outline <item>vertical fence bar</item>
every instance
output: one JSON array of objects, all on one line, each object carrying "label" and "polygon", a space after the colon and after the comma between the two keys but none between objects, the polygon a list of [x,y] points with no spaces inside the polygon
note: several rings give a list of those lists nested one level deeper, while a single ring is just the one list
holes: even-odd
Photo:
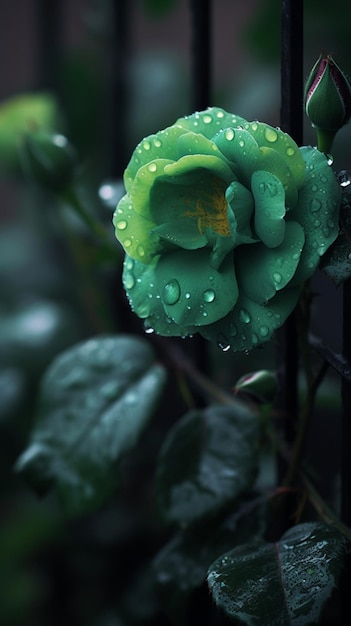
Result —
[{"label": "vertical fence bar", "polygon": [[59,91],[59,85],[58,74],[61,49],[62,19],[62,3],[58,0],[52,0],[48,3],[47,0],[37,0],[36,6],[38,31],[37,36],[37,56],[38,78],[38,85],[40,89],[48,89],[57,92]]},{"label": "vertical fence bar", "polygon": [[192,110],[202,110],[209,106],[211,102],[212,64],[211,55],[211,0],[190,0],[191,18],[191,35],[192,57],[191,82],[192,84]]},{"label": "vertical fence bar", "polygon": [[[303,43],[303,0],[282,0],[281,23],[281,105],[280,122],[282,130],[290,134],[298,145],[302,145],[303,137]],[[298,407],[298,391],[297,387],[298,365],[298,345],[295,318],[293,314],[287,320],[283,333],[284,387],[282,403],[286,413],[292,418],[297,415]],[[295,429],[294,419],[287,419],[285,436],[289,443],[293,441]]]},{"label": "vertical fence bar", "polygon": [[115,177],[122,176],[126,164],[127,154],[127,138],[128,100],[128,81],[127,76],[129,63],[130,53],[131,30],[130,26],[131,16],[131,3],[127,0],[113,0],[112,5],[112,26],[113,38],[109,52],[111,54],[109,79],[110,81],[108,98],[110,99],[110,105],[108,113],[109,121],[108,119],[109,126],[108,151],[110,159],[111,176]]}]

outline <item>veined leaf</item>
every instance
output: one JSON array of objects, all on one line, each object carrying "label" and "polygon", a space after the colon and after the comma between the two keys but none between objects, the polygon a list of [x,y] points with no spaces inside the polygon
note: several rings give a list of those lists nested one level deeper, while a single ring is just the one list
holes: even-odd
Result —
[{"label": "veined leaf", "polygon": [[170,432],[161,450],[156,478],[157,494],[161,512],[166,521],[175,522],[183,526],[215,514],[226,505],[250,488],[256,476],[257,466],[257,458],[258,416],[253,410],[243,404],[233,402],[233,406],[212,406],[202,411],[191,411],[180,420]]},{"label": "veined leaf", "polygon": [[224,610],[229,617],[249,626],[308,626],[317,622],[324,606],[336,585],[348,547],[348,541],[338,530],[320,523],[306,523],[294,527],[285,533],[278,543],[267,543],[257,540],[238,547],[222,555],[210,566],[208,574],[208,583],[216,604]]},{"label": "veined leaf", "polygon": [[152,413],[166,377],[163,367],[156,363],[154,352],[148,343],[142,338],[121,335],[95,338],[77,345],[57,357],[51,365],[43,378],[39,397],[37,418],[29,445],[17,461],[16,467],[39,494],[45,493],[51,486],[55,486],[65,511],[70,515],[84,512],[100,506],[117,486],[116,461],[134,445]]}]

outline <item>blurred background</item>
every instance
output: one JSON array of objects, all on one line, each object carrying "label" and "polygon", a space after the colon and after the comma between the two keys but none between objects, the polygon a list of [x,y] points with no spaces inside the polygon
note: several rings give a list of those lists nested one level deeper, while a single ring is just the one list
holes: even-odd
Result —
[{"label": "blurred background", "polygon": [[[18,161],[17,121],[34,115],[31,102],[20,102],[19,114],[8,113],[14,98],[25,95],[39,96],[38,116],[50,130],[65,134],[77,150],[80,166],[81,192],[89,211],[107,230],[110,242],[114,242],[111,218],[116,203],[123,192],[121,177],[135,144],[146,135],[173,123],[177,118],[193,111],[191,14],[188,0],[4,0],[0,4],[0,488],[0,623],[4,626],[52,626],[72,623],[76,626],[117,626],[158,623],[158,607],[143,569],[166,536],[154,513],[150,483],[140,483],[140,476],[151,467],[164,427],[156,420],[157,435],[150,433],[126,463],[124,491],[102,510],[84,519],[65,521],[52,497],[38,501],[13,472],[14,462],[25,446],[31,428],[40,378],[54,356],[83,338],[107,332],[143,332],[141,324],[130,313],[120,283],[122,253],[116,245],[115,257],[101,256],[85,225],[51,193],[38,189],[23,177]],[[280,93],[280,0],[216,0],[212,2],[212,105],[221,106],[244,117],[279,125]],[[346,73],[351,74],[350,28],[351,8],[349,1],[336,0],[331,4],[305,0],[304,57],[305,77],[322,51],[331,53]],[[314,331],[336,350],[341,350],[340,324],[334,325],[341,302],[341,292],[319,272],[314,282],[318,297],[313,316]],[[214,347],[210,355],[212,369],[219,383],[229,386],[244,372],[274,364],[275,345],[248,357],[223,354]],[[350,128],[341,130],[334,145],[335,169],[351,169]],[[331,378],[326,388],[323,406],[335,406],[338,383]],[[315,143],[315,136],[306,121],[304,143]],[[338,427],[334,425],[334,437],[328,439],[328,450],[332,452]]]}]

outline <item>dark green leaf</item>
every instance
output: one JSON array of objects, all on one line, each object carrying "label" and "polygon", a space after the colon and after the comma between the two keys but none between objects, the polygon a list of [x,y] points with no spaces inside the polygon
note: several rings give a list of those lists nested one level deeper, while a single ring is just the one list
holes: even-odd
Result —
[{"label": "dark green leaf", "polygon": [[341,226],[339,234],[335,242],[329,249],[322,259],[321,263],[321,267],[327,276],[338,286],[347,279],[351,277],[351,190],[348,185],[343,191],[342,201],[340,213],[340,224]]},{"label": "dark green leaf", "polygon": [[193,411],[184,416],[169,433],[161,450],[156,479],[158,498],[161,512],[166,521],[186,525],[209,515],[213,515],[251,486],[256,476],[257,458],[258,416],[249,408],[239,402],[231,406],[213,406],[203,411]]},{"label": "dark green leaf", "polygon": [[124,335],[115,337],[101,337],[79,344],[56,358],[43,378],[39,400],[37,420],[29,445],[19,459],[16,467],[32,485],[38,493],[45,493],[54,482],[65,511],[70,515],[84,512],[100,505],[116,487],[117,480],[115,462],[136,443],[139,435],[150,417],[160,393],[165,377],[163,368],[155,362],[155,355],[147,342],[140,338]]},{"label": "dark green leaf", "polygon": [[255,536],[262,536],[266,529],[266,521],[267,513],[265,503],[257,499],[241,502],[234,512],[219,521],[217,520],[201,525],[192,526],[185,530],[177,533],[155,558],[153,565],[156,581],[163,600],[164,605],[169,614],[173,614],[182,605],[189,594],[204,583],[209,565],[220,555]]},{"label": "dark green leaf", "polygon": [[347,539],[336,529],[320,523],[306,523],[296,526],[285,533],[280,541],[274,544],[266,543],[258,540],[246,544],[224,554],[211,565],[208,575],[208,583],[215,601],[226,613],[229,617],[249,626],[306,626],[317,622],[324,606],[336,585],[348,547]]}]

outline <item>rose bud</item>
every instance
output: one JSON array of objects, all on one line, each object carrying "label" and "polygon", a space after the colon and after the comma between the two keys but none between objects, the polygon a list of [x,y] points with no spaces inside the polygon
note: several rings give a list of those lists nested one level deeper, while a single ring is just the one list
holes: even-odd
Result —
[{"label": "rose bud", "polygon": [[320,55],[310,74],[305,87],[305,109],[308,117],[317,131],[318,147],[322,152],[328,153],[330,150],[337,131],[349,121],[351,113],[351,87],[349,82],[345,75],[335,62],[331,55],[326,56]]}]

